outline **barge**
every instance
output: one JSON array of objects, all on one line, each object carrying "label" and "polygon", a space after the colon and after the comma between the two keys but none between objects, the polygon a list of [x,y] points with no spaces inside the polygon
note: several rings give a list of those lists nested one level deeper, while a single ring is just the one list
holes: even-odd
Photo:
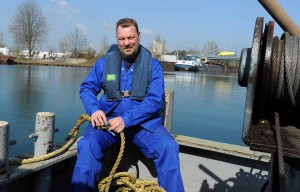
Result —
[{"label": "barge", "polygon": [[0,63],[4,63],[2,64],[9,63],[13,63],[14,61],[17,57],[5,55],[0,55]]},{"label": "barge", "polygon": [[[292,79],[298,76],[288,67],[294,65],[300,65],[299,61],[290,63],[284,59],[292,53],[287,45],[290,37],[299,43],[300,31],[289,19],[282,22],[276,16],[278,12],[282,15],[283,11],[277,6],[277,1],[271,0],[259,0],[261,4],[268,9],[287,33],[283,34],[282,38],[273,37],[274,23],[270,20],[263,31],[264,22],[262,18],[257,18],[254,29],[252,47],[243,49],[239,67],[239,85],[247,88],[247,94],[242,139],[249,146],[238,146],[179,135],[173,135],[175,139],[180,145],[180,153],[181,171],[186,192],[233,191],[287,191],[296,192],[300,191],[299,179],[300,175],[299,166],[300,153],[299,140],[300,136],[299,107],[298,99],[293,97],[300,90],[299,86],[290,85]],[[9,122],[0,121],[0,139],[1,143],[0,156],[0,192],[34,191],[38,192],[51,191],[69,191],[72,172],[76,158],[76,142],[63,153],[52,158],[28,164],[16,165],[9,165],[8,161],[9,131]],[[133,145],[127,145],[118,171],[128,171],[140,178],[152,180],[157,180],[153,162],[145,158]],[[109,173],[115,161],[118,151],[117,145],[105,152],[102,174],[103,178]],[[45,130],[54,130],[54,115],[47,113],[37,114],[36,127]],[[172,122],[172,111],[173,97],[172,91],[166,91],[166,100],[167,105],[163,114],[165,119],[165,125],[171,132]],[[48,153],[50,141],[40,140],[38,136],[36,140],[42,149],[35,150],[34,157]],[[281,83],[288,87],[298,88],[294,90],[284,89],[279,91]],[[278,80],[282,77],[289,77],[282,82]],[[47,123],[47,129],[43,126],[39,122]],[[279,98],[275,93],[280,93]]]}]

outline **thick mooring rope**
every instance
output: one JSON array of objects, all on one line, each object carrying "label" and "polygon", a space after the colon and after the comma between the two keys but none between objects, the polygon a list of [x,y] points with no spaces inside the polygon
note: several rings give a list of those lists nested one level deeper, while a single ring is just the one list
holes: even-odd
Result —
[{"label": "thick mooring rope", "polygon": [[[98,188],[99,192],[109,192],[111,186],[118,186],[118,189],[116,189],[116,192],[132,192],[130,191],[139,192],[166,192],[163,188],[159,187],[157,181],[151,181],[137,178],[130,173],[124,172],[115,173],[122,158],[124,152],[125,146],[125,137],[123,131],[120,134],[121,141],[119,153],[115,163],[109,175],[98,184]],[[16,160],[10,160],[10,164],[25,164],[37,162],[49,159],[61,154],[67,150],[71,146],[76,142],[79,129],[82,124],[86,121],[90,121],[90,117],[86,114],[79,115],[79,117],[74,127],[67,136],[65,140],[68,141],[63,147],[59,149],[48,154],[37,157],[30,158],[26,159]],[[96,127],[103,130],[109,127],[103,126]]]},{"label": "thick mooring rope", "polygon": [[31,158],[21,159],[10,159],[9,163],[12,164],[26,164],[33,163],[46,160],[57,156],[63,153],[67,150],[76,142],[79,129],[80,126],[86,121],[90,121],[90,117],[88,115],[84,114],[82,114],[78,119],[75,125],[68,135],[66,139],[65,139],[67,142],[64,146],[50,153],[43,155]]}]

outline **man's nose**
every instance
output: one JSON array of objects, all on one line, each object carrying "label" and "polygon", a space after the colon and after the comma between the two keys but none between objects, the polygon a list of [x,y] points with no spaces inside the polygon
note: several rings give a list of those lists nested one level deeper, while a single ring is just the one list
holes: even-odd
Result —
[{"label": "man's nose", "polygon": [[129,39],[125,39],[125,45],[129,45],[130,43]]}]

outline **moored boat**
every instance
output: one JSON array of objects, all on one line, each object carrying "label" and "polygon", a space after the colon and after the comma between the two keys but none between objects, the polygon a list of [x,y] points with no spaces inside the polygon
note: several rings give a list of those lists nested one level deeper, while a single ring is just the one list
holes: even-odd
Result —
[{"label": "moored boat", "polygon": [[175,63],[175,71],[199,71],[201,66],[201,64],[200,57],[196,56],[194,56],[188,55],[188,56],[181,58]]},{"label": "moored boat", "polygon": [[0,55],[0,63],[12,63],[17,57],[6,55]]}]

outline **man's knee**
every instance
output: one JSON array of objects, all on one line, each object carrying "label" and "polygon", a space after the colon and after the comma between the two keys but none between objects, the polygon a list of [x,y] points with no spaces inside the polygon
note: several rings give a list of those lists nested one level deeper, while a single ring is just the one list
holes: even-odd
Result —
[{"label": "man's knee", "polygon": [[173,138],[171,139],[167,139],[163,140],[163,142],[161,144],[164,149],[164,151],[176,154],[178,155],[179,151],[179,145]]},{"label": "man's knee", "polygon": [[97,142],[95,139],[91,138],[83,137],[78,141],[77,148],[79,158],[81,156],[85,157],[83,158],[92,157],[98,160],[100,160],[102,158],[101,147]]},{"label": "man's knee", "polygon": [[100,162],[101,159],[103,155],[101,151],[101,149],[95,140],[91,139],[88,139],[84,137],[78,141],[77,148],[77,153],[78,151],[76,166],[87,170],[100,170],[102,166]]}]

